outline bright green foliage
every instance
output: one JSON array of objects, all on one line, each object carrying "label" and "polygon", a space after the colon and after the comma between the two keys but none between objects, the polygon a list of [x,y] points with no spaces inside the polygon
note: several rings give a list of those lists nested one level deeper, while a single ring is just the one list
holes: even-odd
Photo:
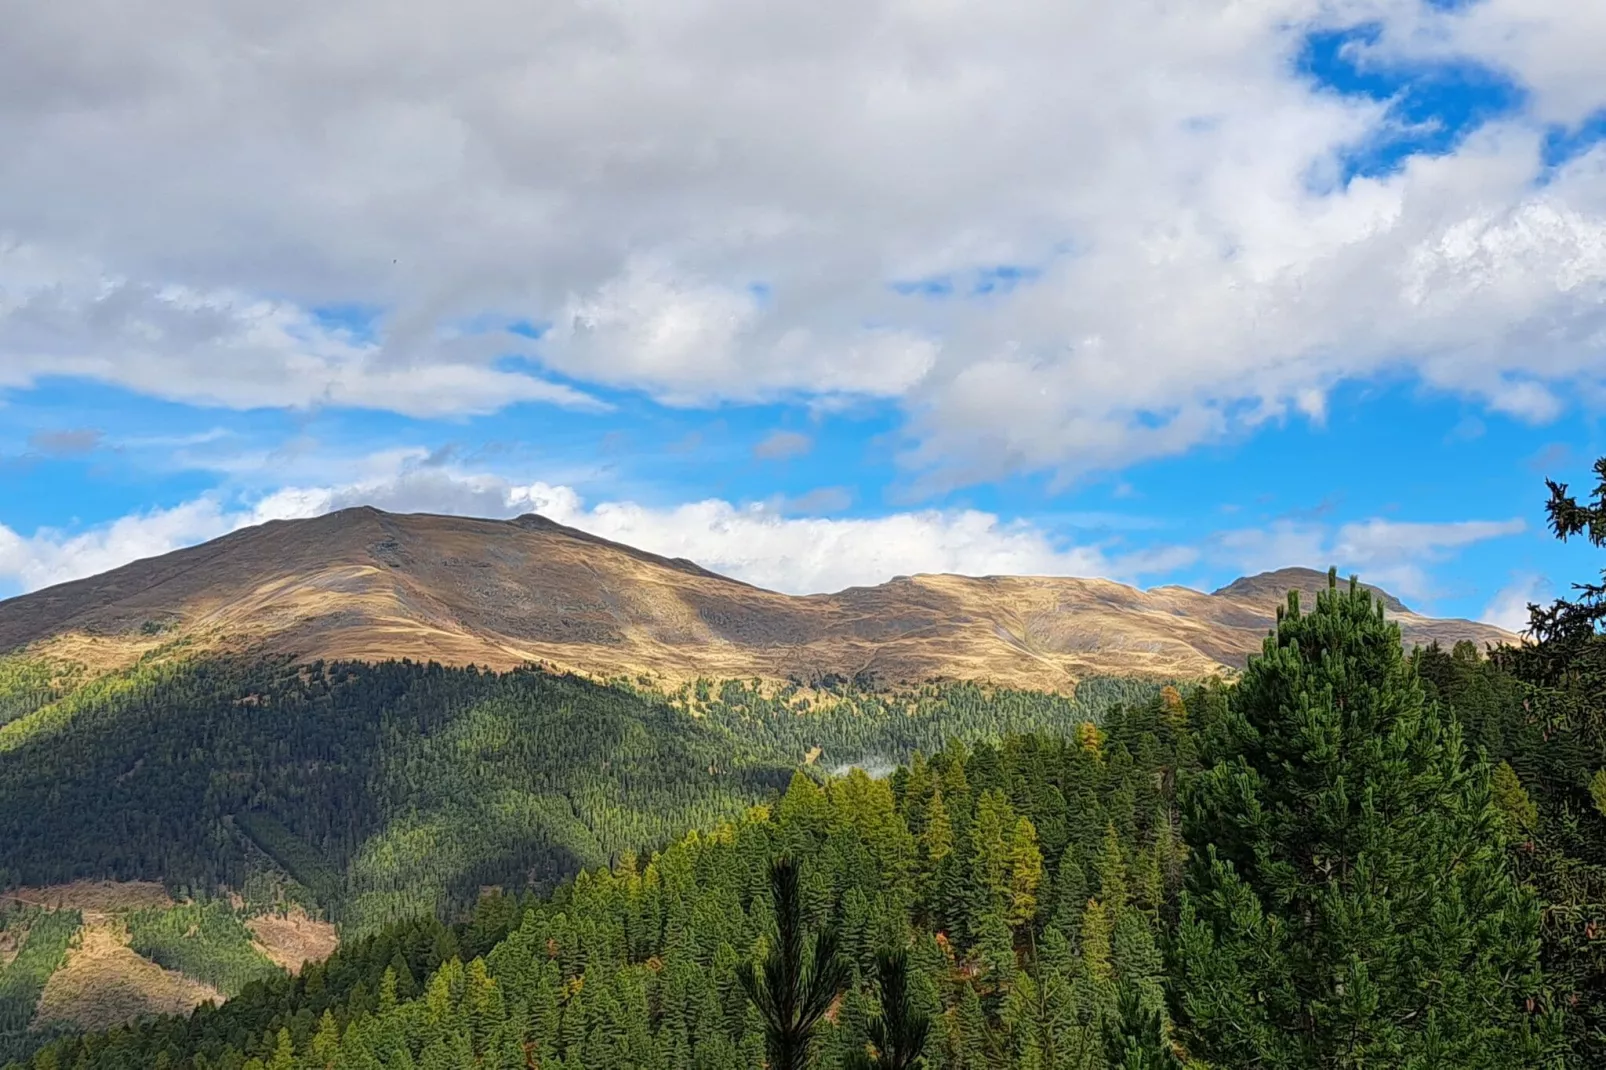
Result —
[{"label": "bright green foliage", "polygon": [[58,700],[70,689],[73,679],[81,674],[78,666],[50,662],[20,654],[0,656],[0,726],[22,718]]},{"label": "bright green foliage", "polygon": [[1522,785],[1519,777],[1509,763],[1503,761],[1494,767],[1491,779],[1493,801],[1505,819],[1505,828],[1509,840],[1521,839],[1532,832],[1538,820],[1537,808]]},{"label": "bright green foliage", "polygon": [[237,994],[253,981],[265,981],[284,975],[284,971],[261,954],[253,944],[251,934],[228,903],[217,899],[170,908],[139,911],[128,917],[129,943],[135,952],[161,965],[211,985],[229,997]]},{"label": "bright green foliage", "polygon": [[[589,869],[542,900],[486,899],[473,923],[426,936],[397,936],[388,947],[358,940],[300,978],[252,986],[217,1010],[110,1034],[58,1042],[33,1064],[100,1070],[154,1064],[156,1052],[168,1051],[171,1070],[236,1070],[254,1058],[265,1068],[284,1055],[283,1030],[294,1067],[503,1066],[571,1070],[702,1067],[752,1070],[766,1058],[764,1018],[751,1006],[739,978],[777,945],[769,866],[779,855],[797,859],[797,910],[807,932],[836,929],[847,974],[838,1012],[820,1023],[814,1050],[825,1067],[872,1051],[902,1057],[900,1020],[930,1019],[923,1050],[928,1070],[1039,1067],[1109,1070],[1105,1041],[1123,984],[1147,990],[1155,935],[1151,917],[1130,903],[1117,912],[1044,894],[1053,875],[1087,868],[1111,827],[1133,829],[1132,858],[1151,851],[1153,836],[1174,837],[1167,794],[1145,798],[1143,786],[1174,781],[1178,737],[1156,703],[1110,714],[1099,754],[1060,739],[1030,736],[946,749],[881,781],[856,771],[822,783],[797,775],[781,798],[707,831],[688,834],[647,858],[622,855],[613,866]],[[939,785],[952,839],[948,853],[932,863],[914,826],[929,826]],[[882,976],[882,952],[907,948],[905,997]],[[953,869],[994,874],[995,886],[974,897],[945,879]],[[1103,931],[1102,964],[1091,974],[1071,933]],[[1036,879],[1037,907],[1028,918],[1017,893]],[[1085,911],[1108,919],[1083,923]]]},{"label": "bright green foliage", "polygon": [[1260,1068],[1507,1068],[1540,1065],[1536,1029],[1524,1001],[1541,997],[1538,903],[1511,875],[1504,852],[1503,821],[1491,798],[1487,768],[1469,760],[1455,719],[1425,698],[1411,666],[1402,658],[1399,634],[1364,588],[1322,592],[1313,613],[1301,614],[1296,596],[1230,696],[1225,716],[1213,729],[1208,766],[1189,792],[1184,833],[1197,852],[1189,871],[1175,950],[1177,991],[1191,1051],[1215,1064]]}]

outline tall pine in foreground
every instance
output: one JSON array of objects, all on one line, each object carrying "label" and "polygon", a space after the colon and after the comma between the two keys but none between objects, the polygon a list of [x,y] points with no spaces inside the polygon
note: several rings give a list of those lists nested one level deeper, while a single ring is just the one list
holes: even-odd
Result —
[{"label": "tall pine in foreground", "polygon": [[1487,767],[1468,758],[1455,720],[1428,702],[1402,650],[1399,629],[1355,582],[1340,591],[1332,575],[1312,614],[1302,614],[1294,593],[1259,658],[1252,659],[1205,745],[1205,767],[1186,798],[1183,829],[1194,854],[1182,897],[1173,976],[1178,1014],[1191,1055],[1228,1067],[1500,1070],[1544,1065],[1541,1018],[1532,1002],[1541,991],[1538,904],[1507,870],[1501,820],[1491,800]]},{"label": "tall pine in foreground", "polygon": [[822,1020],[850,980],[850,968],[838,953],[839,939],[834,927],[821,932],[814,942],[811,958],[806,953],[807,939],[797,867],[786,857],[772,864],[770,878],[776,925],[774,940],[761,970],[752,963],[736,976],[764,1024],[765,1049],[771,1070],[802,1070],[807,1065],[812,1042]]}]

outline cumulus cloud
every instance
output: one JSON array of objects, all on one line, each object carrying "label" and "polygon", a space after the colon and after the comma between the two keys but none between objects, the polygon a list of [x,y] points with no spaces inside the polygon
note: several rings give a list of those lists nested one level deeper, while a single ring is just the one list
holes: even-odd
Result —
[{"label": "cumulus cloud", "polygon": [[533,511],[563,524],[666,556],[687,558],[713,570],[764,587],[803,595],[879,583],[899,574],[947,572],[974,575],[1012,574],[1109,575],[1130,579],[1176,567],[1178,552],[1111,554],[1096,546],[1068,545],[1040,527],[977,510],[929,510],[869,518],[830,518],[792,515],[795,510],[768,503],[737,504],[716,498],[667,506],[652,506],[630,501],[602,501],[591,505],[572,487],[539,482],[524,484],[495,477],[409,471],[386,480],[327,489],[280,492],[257,506],[258,514],[311,515],[357,504],[372,504],[382,508],[508,517]]},{"label": "cumulus cloud", "polygon": [[137,559],[155,556],[216,537],[255,521],[250,512],[229,512],[216,498],[206,497],[169,509],[124,516],[113,523],[75,534],[44,527],[27,538],[0,524],[0,577],[28,590],[104,572]]},{"label": "cumulus cloud", "polygon": [[[799,498],[740,503],[714,498],[661,506],[626,500],[589,501],[573,486],[463,469],[421,450],[401,449],[335,465],[347,477],[340,483],[291,485],[244,504],[212,493],[170,509],[140,513],[79,533],[42,528],[27,537],[0,525],[0,579],[27,590],[85,576],[266,521],[309,517],[363,504],[397,512],[421,512],[506,518],[532,512],[597,535],[671,557],[686,557],[716,571],[771,589],[803,594],[881,583],[898,574],[933,573],[1097,576],[1133,583],[1152,582],[1198,566],[1251,573],[1292,565],[1319,567],[1332,563],[1408,599],[1433,596],[1432,566],[1450,560],[1461,547],[1522,532],[1522,520],[1412,523],[1378,519],[1335,525],[1303,520],[1221,532],[1195,545],[1156,543],[1134,548],[1120,538],[1076,542],[1063,533],[1088,526],[1074,515],[1036,524],[974,509],[919,510],[865,518],[821,516],[845,507],[850,497],[837,487]],[[1526,580],[1495,597],[1483,616],[1496,623],[1512,619],[1533,585]]]},{"label": "cumulus cloud", "polygon": [[1355,572],[1364,580],[1405,599],[1430,599],[1436,592],[1429,566],[1448,560],[1456,551],[1478,542],[1520,534],[1527,527],[1521,518],[1495,521],[1405,522],[1376,518],[1334,526],[1286,519],[1261,528],[1246,528],[1220,534],[1211,541],[1206,556],[1250,574],[1290,566],[1316,567],[1337,566],[1343,573]]},{"label": "cumulus cloud", "polygon": [[490,360],[521,340],[504,330],[440,331],[406,342],[396,338],[382,345],[287,301],[255,298],[237,290],[144,285],[110,277],[80,265],[42,265],[25,250],[0,240],[0,387],[28,387],[44,376],[82,376],[182,402],[235,408],[302,407],[318,404],[384,409],[425,417],[490,412],[517,401],[540,401],[599,411],[605,404],[572,387],[492,365]]},{"label": "cumulus cloud", "polygon": [[1511,582],[1493,596],[1480,615],[1480,620],[1515,633],[1525,632],[1529,625],[1529,603],[1542,603],[1549,586],[1543,577],[1536,574],[1525,574],[1514,577]]},{"label": "cumulus cloud", "polygon": [[[1599,5],[1547,0],[1428,6],[1417,0],[1272,0],[1256,4],[1135,2],[1086,6],[1014,0],[979,7],[889,0],[594,4],[568,0],[512,8],[489,0],[294,0],[265,12],[188,0],[128,0],[112,15],[92,5],[31,4],[0,39],[0,138],[13,149],[0,172],[0,386],[76,374],[183,401],[234,406],[366,405],[426,416],[479,412],[522,400],[594,406],[585,383],[645,391],[666,404],[869,396],[895,399],[906,413],[904,462],[941,485],[1033,469],[1071,478],[1292,417],[1320,420],[1335,383],[1399,370],[1522,419],[1544,421],[1599,388],[1606,347],[1606,149],[1546,169],[1543,139],[1606,106],[1594,45],[1606,31]],[[1360,51],[1380,65],[1475,60],[1520,81],[1528,110],[1493,122],[1446,156],[1416,158],[1396,174],[1337,182],[1342,153],[1396,124],[1385,103],[1321,91],[1295,63],[1310,29],[1380,26]],[[371,329],[350,331],[315,311],[334,302],[384,309]]]},{"label": "cumulus cloud", "polygon": [[[1200,567],[1246,574],[1288,566],[1325,567],[1329,562],[1409,600],[1434,596],[1433,566],[1449,561],[1465,546],[1522,532],[1523,521],[1405,522],[1377,519],[1339,524],[1292,520],[1216,533],[1191,546],[1157,541],[1135,546],[1126,537],[1140,525],[1102,514],[1065,514],[1034,521],[1006,519],[978,508],[914,510],[873,517],[828,516],[848,506],[852,496],[839,487],[801,496],[740,503],[714,498],[669,504],[587,498],[573,485],[466,468],[427,449],[395,449],[343,461],[331,457],[297,468],[298,475],[324,469],[338,482],[302,480],[245,502],[214,492],[169,509],[148,511],[78,533],[45,528],[26,536],[0,525],[0,580],[29,590],[92,574],[269,520],[305,518],[364,504],[391,511],[508,518],[532,512],[603,537],[671,557],[685,557],[718,572],[770,589],[805,595],[881,583],[897,575],[944,572],[971,575],[1065,575],[1110,578],[1130,583],[1157,582]],[[1513,586],[1491,602],[1485,618],[1506,620],[1529,587]]]},{"label": "cumulus cloud", "polygon": [[[806,501],[735,504],[718,498],[659,507],[628,501],[587,502],[573,487],[465,471],[446,465],[426,465],[424,451],[398,451],[368,459],[370,474],[339,485],[284,487],[248,505],[229,506],[213,494],[170,509],[137,514],[79,534],[44,528],[27,537],[0,525],[0,576],[28,590],[85,576],[269,520],[310,517],[361,504],[393,511],[504,517],[536,512],[558,522],[667,556],[688,558],[714,570],[757,585],[793,593],[815,593],[883,582],[895,575],[928,572],[1110,576],[1128,579],[1164,572],[1194,560],[1193,551],[1180,548],[1117,553],[1100,546],[1070,544],[1039,527],[977,510],[931,510],[868,518],[830,518],[797,514]],[[825,494],[822,506],[841,507],[843,499]]]}]

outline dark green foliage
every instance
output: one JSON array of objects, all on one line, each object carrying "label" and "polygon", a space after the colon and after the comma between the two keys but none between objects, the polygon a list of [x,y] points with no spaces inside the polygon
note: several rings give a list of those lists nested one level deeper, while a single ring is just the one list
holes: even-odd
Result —
[{"label": "dark green foliage", "polygon": [[809,949],[796,867],[789,859],[779,859],[771,866],[769,883],[775,919],[770,947],[761,970],[753,963],[736,974],[743,989],[763,1020],[765,1047],[772,1070],[802,1070],[808,1062],[810,1048],[821,1020],[847,985],[850,977],[848,963],[838,955],[839,933],[833,926],[820,932]]},{"label": "dark green foliage", "polygon": [[33,907],[0,906],[0,930],[14,942],[20,941],[16,956],[9,964],[0,967],[0,1052],[20,1046],[20,1034],[30,1026],[41,994],[50,975],[62,964],[72,940],[83,923],[78,911],[48,911]]},{"label": "dark green foliage", "polygon": [[910,988],[910,967],[907,952],[902,948],[891,951],[883,950],[877,957],[876,990],[881,1012],[869,1022],[867,1032],[872,1052],[855,1051],[847,1062],[847,1066],[864,1070],[918,1070],[926,1066],[925,1053],[931,1029],[930,1016],[919,1009]]},{"label": "dark green foliage", "polygon": [[[1532,822],[1516,834],[1515,865],[1545,901],[1542,962],[1556,1003],[1564,1009],[1569,1064],[1580,1068],[1606,1065],[1606,811],[1600,803],[1601,770],[1606,767],[1606,637],[1601,634],[1606,617],[1606,583],[1576,584],[1573,596],[1530,608],[1529,642],[1497,650],[1485,661],[1469,650],[1423,652],[1423,671],[1456,706],[1482,710],[1479,742],[1511,769],[1506,792],[1516,810],[1532,809]],[[1596,548],[1606,546],[1606,460],[1595,462],[1596,484],[1586,500],[1570,493],[1567,485],[1548,479],[1550,528],[1562,541],[1581,536]]]},{"label": "dark green foliage", "polygon": [[1136,987],[1126,986],[1120,993],[1117,1012],[1110,1020],[1107,1027],[1106,1046],[1107,1057],[1111,1070],[1184,1070],[1184,1066],[1166,1033],[1163,1015],[1159,1008],[1145,1001]]},{"label": "dark green foliage", "polygon": [[[1171,897],[1171,877],[1139,895],[1144,859],[1176,852],[1170,793],[1186,738],[1183,710],[1154,702],[1110,713],[1102,730],[950,746],[879,781],[857,772],[822,783],[799,774],[773,803],[678,840],[646,859],[624,855],[610,867],[587,870],[543,899],[487,898],[469,923],[354,942],[300,978],[253,984],[219,1009],[55,1044],[33,1060],[36,1068],[107,1070],[153,1065],[165,1051],[169,1070],[244,1070],[250,1059],[291,1067],[464,1066],[584,1070],[758,1067],[765,1058],[765,1023],[743,991],[741,976],[783,942],[773,904],[792,898],[769,889],[771,859],[796,858],[796,933],[836,930],[844,975],[819,987],[844,990],[834,1012],[817,1024],[815,1062],[829,1068],[865,1054],[868,1039],[884,1057],[913,1058],[919,1017],[929,1020],[924,1056],[929,1070],[1067,1067],[1108,1070],[1104,1041],[1123,986],[1152,994],[1152,952],[1158,928],[1148,896]],[[1068,902],[1054,895],[1052,875],[1081,869],[1099,876]],[[908,948],[906,983],[887,980],[880,953],[888,947]],[[975,896],[946,873],[983,873],[990,884]],[[1110,829],[1133,830],[1108,851]]]},{"label": "dark green foliage", "polygon": [[321,853],[298,837],[270,814],[258,811],[249,811],[234,815],[225,821],[237,829],[274,864],[311,894],[312,903],[318,905],[333,904],[339,900],[343,885],[340,876]]},{"label": "dark green foliage", "polygon": [[[669,698],[530,671],[502,676],[418,665],[316,666],[151,660],[118,678],[36,706],[0,732],[0,880],[159,876],[197,888],[286,881],[341,920],[349,941],[326,965],[249,983],[220,1009],[52,1043],[31,1061],[36,1070],[268,1070],[347,1067],[748,1070],[792,1058],[766,1049],[766,1022],[743,983],[785,1023],[814,1021],[813,1065],[972,1070],[1175,1070],[1331,1066],[1531,1066],[1559,1003],[1573,1066],[1598,1066],[1602,887],[1595,881],[1602,815],[1589,789],[1606,762],[1597,730],[1606,674],[1589,675],[1590,642],[1569,654],[1424,650],[1403,661],[1396,634],[1362,595],[1331,592],[1311,615],[1290,614],[1241,684],[1177,691],[1118,681],[1086,683],[1075,700],[949,684],[894,695],[840,683],[830,695],[704,680]],[[811,958],[840,963],[807,1000]],[[770,886],[775,857],[795,859],[788,891]],[[881,781],[847,767],[887,765],[913,756]],[[1513,873],[1540,889],[1544,922]],[[1547,983],[1533,967],[1541,933]]]},{"label": "dark green foliage", "polygon": [[281,977],[285,972],[257,951],[247,928],[225,901],[212,900],[169,908],[138,911],[128,917],[129,945],[135,952],[161,965],[211,985],[227,996],[237,995],[248,983]]},{"label": "dark green foliage", "polygon": [[1233,691],[1205,754],[1208,766],[1189,790],[1184,833],[1196,850],[1184,891],[1175,950],[1177,995],[1192,1052],[1221,1065],[1275,1068],[1404,1067],[1508,1068],[1539,1065],[1539,1047],[1526,1002],[1540,997],[1538,904],[1509,872],[1502,819],[1491,799],[1487,769],[1468,760],[1457,722],[1424,696],[1411,665],[1401,656],[1399,634],[1367,591],[1353,584],[1320,594],[1315,612],[1303,615],[1293,594],[1275,632]]},{"label": "dark green foliage", "polygon": [[[263,872],[291,881],[294,897],[321,908],[352,935],[431,911],[447,916],[471,906],[485,886],[550,889],[571,873],[738,815],[746,806],[781,788],[812,746],[822,749],[817,766],[890,763],[951,738],[997,738],[1006,731],[1067,725],[1092,717],[1112,695],[1152,693],[1152,686],[1089,680],[1078,699],[983,690],[967,685],[937,685],[898,699],[847,689],[827,704],[729,682],[694,717],[658,697],[530,670],[503,675],[406,663],[296,666],[284,661],[186,660],[176,647],[41,707],[0,728],[0,886],[61,883],[80,878],[157,879],[185,889],[242,888]],[[14,667],[13,676],[38,684],[43,669]]]}]

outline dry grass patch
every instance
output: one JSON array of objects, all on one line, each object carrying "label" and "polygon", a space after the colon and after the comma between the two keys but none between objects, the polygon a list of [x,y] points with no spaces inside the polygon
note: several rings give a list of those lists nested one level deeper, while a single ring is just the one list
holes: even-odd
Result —
[{"label": "dry grass patch", "polygon": [[160,645],[164,639],[157,637],[92,635],[79,632],[68,632],[52,636],[28,648],[28,653],[46,660],[64,663],[83,670],[82,676],[75,671],[70,678],[79,683],[104,674],[124,670],[135,664],[141,656]]},{"label": "dry grass patch", "polygon": [[51,976],[42,993],[35,1020],[36,1027],[55,1022],[72,1023],[89,1030],[99,1030],[153,1015],[186,1014],[205,1001],[223,1002],[223,997],[216,989],[159,966],[139,956],[126,945],[124,933],[109,924],[84,928],[62,967]]},{"label": "dry grass patch", "polygon": [[144,909],[167,908],[175,905],[160,883],[147,882],[79,881],[68,884],[30,888],[25,886],[6,893],[6,897],[23,903],[53,910],[74,909],[83,912],[86,921],[96,921],[110,915]]},{"label": "dry grass patch", "polygon": [[334,953],[339,943],[337,931],[332,924],[312,919],[301,908],[295,908],[287,916],[265,915],[249,919],[246,924],[254,936],[257,949],[273,962],[292,973],[298,973],[306,962],[321,962]]}]

